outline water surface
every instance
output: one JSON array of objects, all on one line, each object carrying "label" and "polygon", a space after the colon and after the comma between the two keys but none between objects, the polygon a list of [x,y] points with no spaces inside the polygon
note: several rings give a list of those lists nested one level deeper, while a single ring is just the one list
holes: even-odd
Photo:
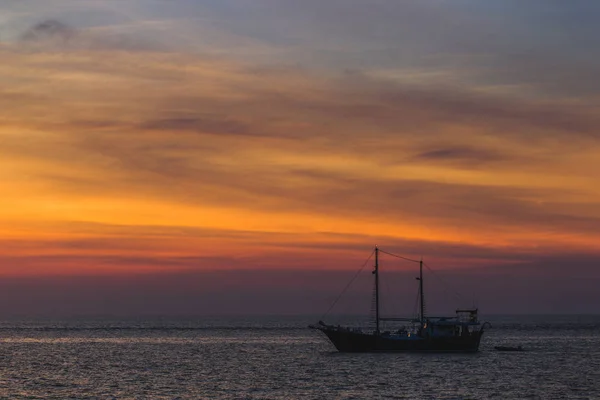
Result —
[{"label": "water surface", "polygon": [[[244,399],[356,399],[375,398],[420,399],[600,399],[600,316],[540,316],[535,317],[490,317],[494,328],[485,334],[479,354],[341,354],[319,333],[305,328],[314,318],[295,317],[140,319],[11,320],[0,323],[0,398],[15,399],[194,399],[199,398]],[[521,353],[503,353],[492,350],[495,345],[521,345],[529,351]]]}]

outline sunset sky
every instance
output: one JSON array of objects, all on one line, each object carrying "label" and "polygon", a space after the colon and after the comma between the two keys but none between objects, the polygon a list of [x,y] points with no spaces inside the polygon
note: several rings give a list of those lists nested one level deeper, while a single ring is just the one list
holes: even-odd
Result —
[{"label": "sunset sky", "polygon": [[[286,311],[268,306],[278,297],[295,312],[322,312],[376,246],[425,261],[450,279],[476,275],[471,285],[488,288],[477,294],[480,304],[496,312],[515,312],[532,292],[549,300],[525,310],[535,312],[600,312],[600,103],[600,24],[600,1],[523,0],[324,0],[1,0],[0,5],[0,276],[6,310],[47,313],[63,306],[57,295],[80,287],[69,301],[81,299],[83,306],[72,312],[111,312],[121,307],[116,299],[128,290],[114,288],[130,281],[163,312],[176,312],[184,301],[171,298],[191,275],[219,295],[195,302],[230,302],[229,313],[239,307],[223,294],[232,285],[248,299],[272,296],[240,312]],[[87,292],[109,288],[121,293],[101,307],[81,293],[82,279]],[[413,264],[389,264],[397,273],[414,273]],[[149,310],[128,297],[131,312]],[[189,288],[189,296],[204,290],[200,287]]]}]

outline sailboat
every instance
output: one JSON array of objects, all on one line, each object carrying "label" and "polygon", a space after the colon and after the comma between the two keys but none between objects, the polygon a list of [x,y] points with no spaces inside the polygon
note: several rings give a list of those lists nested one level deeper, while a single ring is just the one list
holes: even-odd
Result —
[{"label": "sailboat", "polygon": [[[374,247],[375,263],[373,273],[375,281],[375,331],[367,331],[357,328],[329,325],[321,321],[308,327],[323,332],[339,352],[442,352],[473,353],[478,351],[485,327],[490,325],[486,321],[483,325],[478,321],[478,308],[464,309],[456,309],[456,316],[446,317],[436,317],[426,315],[423,273],[423,261],[412,260],[386,252],[383,253],[419,263],[419,313],[418,318],[385,318],[380,315],[379,258],[380,248]],[[381,331],[382,323],[387,321],[403,322],[413,324],[411,329],[402,328],[395,331]]]}]

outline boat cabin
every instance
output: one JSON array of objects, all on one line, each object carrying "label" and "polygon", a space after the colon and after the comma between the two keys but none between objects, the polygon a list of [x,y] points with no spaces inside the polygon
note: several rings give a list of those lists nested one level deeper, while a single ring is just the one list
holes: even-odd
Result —
[{"label": "boat cabin", "polygon": [[474,332],[475,328],[479,323],[477,316],[477,309],[471,309],[469,310],[456,310],[456,317],[427,317],[422,328],[422,336],[451,337],[469,336]]}]

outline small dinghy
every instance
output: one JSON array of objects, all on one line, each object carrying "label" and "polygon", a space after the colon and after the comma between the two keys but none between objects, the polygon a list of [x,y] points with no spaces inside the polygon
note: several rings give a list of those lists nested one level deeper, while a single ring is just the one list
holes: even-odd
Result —
[{"label": "small dinghy", "polygon": [[524,350],[521,345],[517,347],[511,346],[495,346],[494,349],[498,351],[524,351]]}]

